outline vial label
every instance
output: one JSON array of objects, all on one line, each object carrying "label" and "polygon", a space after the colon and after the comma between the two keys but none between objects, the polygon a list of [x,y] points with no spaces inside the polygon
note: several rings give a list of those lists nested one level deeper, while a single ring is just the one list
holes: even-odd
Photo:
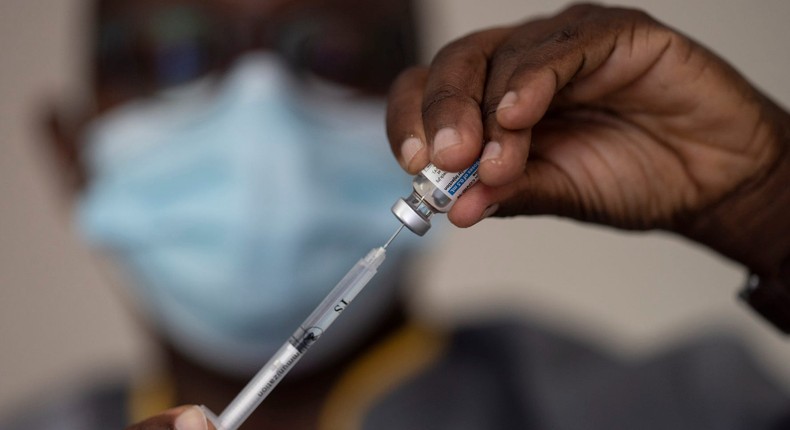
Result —
[{"label": "vial label", "polygon": [[432,164],[427,165],[422,171],[422,174],[433,184],[453,201],[459,197],[472,185],[478,181],[478,175],[479,159],[475,163],[463,171],[459,172],[446,172],[436,167]]}]

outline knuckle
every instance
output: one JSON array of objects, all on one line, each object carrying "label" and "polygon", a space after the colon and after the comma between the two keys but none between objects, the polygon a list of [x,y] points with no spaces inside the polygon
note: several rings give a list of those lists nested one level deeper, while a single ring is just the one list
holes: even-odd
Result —
[{"label": "knuckle", "polygon": [[433,70],[459,70],[464,71],[477,70],[486,64],[488,60],[484,47],[487,39],[491,37],[488,31],[479,31],[455,40],[442,47],[438,52],[434,58],[431,66]]},{"label": "knuckle", "polygon": [[439,86],[428,94],[427,93],[423,103],[422,110],[423,116],[427,116],[433,113],[443,104],[449,100],[462,97],[463,90],[457,86],[449,83],[444,83]]},{"label": "knuckle", "polygon": [[463,38],[452,41],[441,48],[436,54],[432,63],[433,66],[439,65],[456,58],[464,52],[468,43],[468,36]]},{"label": "knuckle", "polygon": [[580,39],[582,30],[578,25],[574,24],[570,24],[563,27],[549,35],[547,39],[547,43],[558,44],[566,44],[571,43]]},{"label": "knuckle", "polygon": [[524,55],[524,52],[527,51],[524,47],[515,45],[516,44],[508,43],[498,47],[493,57],[493,62],[497,64],[509,64],[521,60]]},{"label": "knuckle", "polygon": [[487,32],[485,30],[472,33],[454,40],[443,46],[437,53],[433,62],[441,62],[441,61],[449,58],[453,59],[465,56],[474,51],[475,49],[486,36]]},{"label": "knuckle", "polygon": [[570,6],[559,15],[566,15],[570,18],[572,17],[577,20],[584,19],[593,19],[605,21],[647,23],[656,23],[655,19],[644,11],[640,9],[618,6],[613,7],[590,3],[580,3]]}]

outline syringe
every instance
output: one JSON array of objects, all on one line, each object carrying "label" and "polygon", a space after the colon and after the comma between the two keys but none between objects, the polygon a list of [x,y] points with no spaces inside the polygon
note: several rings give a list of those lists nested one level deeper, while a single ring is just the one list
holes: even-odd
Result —
[{"label": "syringe", "polygon": [[404,227],[402,224],[383,246],[372,249],[368,254],[356,263],[295,332],[240,392],[218,417],[206,407],[202,406],[204,412],[218,430],[236,430],[271,392],[311,346],[327,329],[358,294],[376,273],[378,268],[385,259],[386,249]]},{"label": "syringe", "polygon": [[392,213],[403,223],[382,247],[375,248],[355,264],[290,338],[249,382],[218,417],[203,405],[204,412],[218,430],[236,430],[271,392],[314,342],[318,339],[377,272],[385,257],[386,249],[405,226],[421,237],[432,227],[430,220],[433,214],[447,212],[461,195],[478,180],[477,170],[479,165],[479,160],[460,173],[445,172],[430,164],[413,180],[413,193],[406,199],[399,199],[392,208]]}]

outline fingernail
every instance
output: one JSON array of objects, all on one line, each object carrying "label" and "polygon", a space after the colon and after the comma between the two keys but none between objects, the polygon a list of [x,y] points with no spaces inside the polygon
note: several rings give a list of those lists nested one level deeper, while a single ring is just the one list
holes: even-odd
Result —
[{"label": "fingernail", "polygon": [[499,208],[499,204],[497,203],[492,205],[488,206],[481,216],[481,220],[486,218],[494,214]]},{"label": "fingernail", "polygon": [[495,141],[491,141],[486,144],[480,160],[482,162],[490,160],[495,160],[500,157],[502,152],[502,148],[501,144]]},{"label": "fingernail", "polygon": [[176,430],[208,430],[207,420],[202,411],[196,406],[192,406],[178,416],[175,421],[174,425]]},{"label": "fingernail", "polygon": [[402,143],[401,148],[401,154],[405,165],[408,166],[414,157],[424,146],[422,142],[419,138],[415,137],[409,137]]},{"label": "fingernail", "polygon": [[460,134],[453,128],[450,127],[446,127],[441,129],[436,133],[433,144],[433,152],[434,156],[447,149],[460,144],[461,140]]},{"label": "fingernail", "polygon": [[505,94],[498,105],[497,110],[505,109],[513,106],[516,104],[518,97],[514,91],[510,91]]}]

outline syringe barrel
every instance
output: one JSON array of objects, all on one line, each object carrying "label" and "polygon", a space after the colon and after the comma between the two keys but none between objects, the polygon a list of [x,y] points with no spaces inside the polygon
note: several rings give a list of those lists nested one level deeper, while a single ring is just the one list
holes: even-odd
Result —
[{"label": "syringe barrel", "polygon": [[323,333],[356,296],[375,274],[385,257],[386,252],[383,246],[372,250],[362,259],[356,263],[289,339],[251,380],[222,413],[217,420],[222,430],[236,430],[271,392],[308,349]]},{"label": "syringe barrel", "polygon": [[385,249],[381,247],[373,249],[363,258],[357,262],[308,317],[291,338],[291,343],[302,353],[318,339],[358,294],[376,273],[378,268],[385,258]]},{"label": "syringe barrel", "polygon": [[225,409],[218,418],[220,430],[236,430],[272,391],[296,363],[301,359],[303,351],[298,351],[290,342],[286,342],[273,356],[261,370],[249,381],[247,385]]}]

